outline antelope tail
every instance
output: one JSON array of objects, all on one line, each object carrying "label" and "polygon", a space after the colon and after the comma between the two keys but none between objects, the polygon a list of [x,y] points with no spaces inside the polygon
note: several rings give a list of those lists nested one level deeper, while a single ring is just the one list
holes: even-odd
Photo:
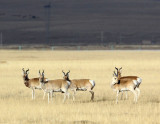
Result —
[{"label": "antelope tail", "polygon": [[94,80],[90,80],[88,81],[92,84],[92,88],[90,89],[93,89],[95,85],[95,81]]}]

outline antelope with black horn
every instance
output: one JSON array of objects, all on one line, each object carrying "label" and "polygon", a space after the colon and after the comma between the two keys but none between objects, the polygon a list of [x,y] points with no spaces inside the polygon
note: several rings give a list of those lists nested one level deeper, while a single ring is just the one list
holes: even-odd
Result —
[{"label": "antelope with black horn", "polygon": [[44,78],[44,69],[42,73],[41,74],[39,70],[39,81],[41,85],[42,90],[47,93],[48,93],[48,104],[50,100],[50,96],[51,96],[51,100],[52,100],[53,92],[60,92],[64,93],[64,97],[63,102],[65,102],[67,94],[68,95],[69,95],[68,93],[68,89],[70,85],[71,84],[69,80],[65,79],[60,79],[45,81]]},{"label": "antelope with black horn", "polygon": [[[116,71],[117,71],[118,79],[118,80],[122,77],[121,73],[122,75],[122,70],[121,72],[122,68],[123,67],[119,68],[115,67]],[[126,95],[126,100],[128,97],[127,92],[129,91],[124,91]],[[121,100],[123,97],[123,90],[121,93]]]},{"label": "antelope with black horn", "polygon": [[[73,101],[75,101],[75,96],[77,91],[89,91],[90,92],[92,96],[91,95],[91,100],[95,99],[94,98],[94,93],[93,89],[95,86],[95,81],[94,80],[86,79],[72,79],[71,81],[70,79],[71,84],[69,89],[72,91],[73,91]],[[63,71],[64,74],[64,77],[69,79],[69,75],[68,75],[70,71],[65,74]]]},{"label": "antelope with black horn", "polygon": [[[39,78],[35,78],[29,79],[28,74],[29,74],[29,70],[28,68],[25,72],[24,68],[22,69],[23,73],[23,78],[25,86],[31,89],[32,89],[32,99],[35,99],[35,89],[37,89],[41,90],[40,83],[39,82]],[[44,78],[44,80],[49,80],[46,78]],[[44,99],[45,96],[45,92],[43,97]]]},{"label": "antelope with black horn", "polygon": [[[136,89],[135,90],[137,91],[138,97],[138,99],[140,95],[140,91],[139,87],[142,81],[143,80],[136,82],[139,84],[136,85]],[[119,68],[116,68],[115,66],[115,68],[117,71],[118,78],[120,79],[122,77],[121,73],[122,75],[122,70],[121,72],[122,68],[123,67]],[[135,76],[126,76],[124,77],[129,77],[135,79],[135,80],[139,77]],[[126,100],[128,96],[127,95],[127,91],[125,91],[126,95]],[[122,91],[121,99],[122,99],[123,93]]]},{"label": "antelope with black horn", "polygon": [[129,76],[118,78],[118,74],[114,73],[116,72],[114,71],[112,79],[111,86],[112,89],[117,92],[116,104],[117,102],[118,104],[118,96],[120,92],[125,91],[131,91],[134,95],[134,101],[137,102],[137,92],[135,90],[139,85],[142,81],[143,80],[139,77],[135,76]]}]

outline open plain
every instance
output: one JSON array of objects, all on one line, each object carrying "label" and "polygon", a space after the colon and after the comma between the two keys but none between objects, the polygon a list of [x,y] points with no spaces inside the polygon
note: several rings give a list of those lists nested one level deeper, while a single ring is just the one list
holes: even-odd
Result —
[{"label": "open plain", "polygon": [[[0,123],[25,124],[80,124],[128,124],[160,124],[160,55],[160,51],[42,51],[24,51],[2,50],[0,52],[0,119]],[[44,69],[46,77],[50,79],[60,79],[63,77],[62,70],[66,71],[70,70],[70,79],[76,79],[87,78],[95,80],[96,84],[95,88],[93,90],[95,93],[95,98],[93,102],[90,101],[91,94],[88,92],[77,92],[75,102],[72,101],[72,96],[63,103],[62,104],[63,97],[63,93],[55,93],[53,100],[49,105],[47,101],[47,96],[43,101],[43,94],[42,90],[36,90],[35,95],[36,96],[35,100],[31,100],[31,89],[25,87],[22,76],[22,68],[29,69],[29,78],[38,77],[38,71]],[[122,76],[135,75],[142,78],[142,83],[140,86],[141,94],[136,105],[133,101],[133,94],[128,92],[128,100],[121,100],[119,95],[119,103],[115,104],[116,93],[111,89],[110,84],[115,65],[117,67],[122,67]]]}]

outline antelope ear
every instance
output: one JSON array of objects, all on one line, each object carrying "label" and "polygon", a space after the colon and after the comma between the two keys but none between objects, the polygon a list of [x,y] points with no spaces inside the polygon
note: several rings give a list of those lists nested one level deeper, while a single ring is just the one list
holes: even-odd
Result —
[{"label": "antelope ear", "polygon": [[113,71],[113,78],[115,75],[115,71]]},{"label": "antelope ear", "polygon": [[122,73],[122,67],[119,69],[120,73]]}]

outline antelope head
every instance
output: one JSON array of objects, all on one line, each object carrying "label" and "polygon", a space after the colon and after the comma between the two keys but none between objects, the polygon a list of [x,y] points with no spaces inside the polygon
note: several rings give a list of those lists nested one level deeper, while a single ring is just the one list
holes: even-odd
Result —
[{"label": "antelope head", "polygon": [[62,69],[62,73],[64,74],[64,78],[63,76],[64,79],[69,81],[69,77],[70,69],[66,74]]},{"label": "antelope head", "polygon": [[24,83],[26,87],[30,87],[28,75],[29,73],[29,69],[25,71],[23,67],[22,72],[23,70],[23,77]]},{"label": "antelope head", "polygon": [[113,85],[117,83],[118,83],[118,74],[114,73],[116,72],[114,70],[112,80],[111,84]]},{"label": "antelope head", "polygon": [[29,72],[29,69],[25,71],[23,67],[22,72],[23,70],[23,79],[25,80],[29,80],[28,76]]}]

